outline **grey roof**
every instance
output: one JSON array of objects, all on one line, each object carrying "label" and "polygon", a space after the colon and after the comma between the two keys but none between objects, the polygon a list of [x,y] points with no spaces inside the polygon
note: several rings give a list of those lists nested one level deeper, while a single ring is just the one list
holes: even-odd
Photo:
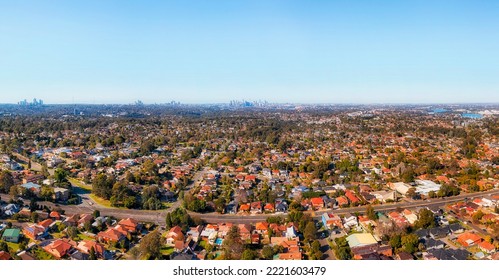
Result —
[{"label": "grey roof", "polygon": [[471,253],[465,250],[461,249],[453,250],[455,249],[431,249],[427,251],[427,252],[431,254],[435,257],[440,260],[466,260],[471,254]]}]

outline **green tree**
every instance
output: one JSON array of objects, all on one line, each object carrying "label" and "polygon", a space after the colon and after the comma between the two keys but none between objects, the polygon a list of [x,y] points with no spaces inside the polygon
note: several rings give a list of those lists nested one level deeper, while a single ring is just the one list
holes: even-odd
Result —
[{"label": "green tree", "polygon": [[368,205],[366,209],[366,214],[369,219],[373,220],[377,220],[377,216],[375,211],[374,210],[373,206],[369,205]]},{"label": "green tree", "polygon": [[150,259],[159,259],[161,256],[161,246],[162,242],[161,240],[161,236],[160,231],[156,230],[143,237],[142,241],[140,243],[140,251],[142,255],[149,258]]},{"label": "green tree", "polygon": [[272,260],[274,255],[274,251],[273,248],[267,245],[265,246],[264,246],[261,253],[262,253],[262,255],[263,259],[270,260]]},{"label": "green tree", "polygon": [[389,244],[392,248],[397,249],[401,247],[402,245],[401,240],[401,236],[398,234],[396,234],[392,236],[389,241]]},{"label": "green tree", "polygon": [[242,253],[244,248],[239,229],[237,226],[232,226],[227,234],[223,243],[222,248],[223,249],[225,258],[231,260],[229,259],[237,260],[241,259]]},{"label": "green tree", "polygon": [[306,224],[306,225],[304,233],[304,238],[309,242],[310,242],[316,239],[317,230],[315,225],[313,221],[311,221]]},{"label": "green tree", "polygon": [[2,191],[5,193],[9,193],[10,189],[14,184],[14,180],[12,174],[8,171],[4,170],[0,172],[0,191]]},{"label": "green tree", "polygon": [[70,238],[74,239],[78,237],[78,233],[79,233],[77,228],[74,226],[69,226],[66,230],[67,233]]},{"label": "green tree", "polygon": [[68,172],[65,170],[61,168],[57,168],[54,173],[54,178],[56,183],[62,183],[67,182],[67,180]]},{"label": "green tree", "polygon": [[435,218],[433,212],[428,209],[424,208],[419,211],[418,215],[418,219],[415,223],[414,226],[417,228],[428,228],[435,227],[436,225]]},{"label": "green tree", "polygon": [[412,253],[416,252],[418,248],[419,238],[416,234],[410,234],[402,236],[401,240],[402,250],[408,253]]},{"label": "green tree", "polygon": [[91,247],[89,253],[89,260],[96,260],[98,259],[95,251],[94,247]]},{"label": "green tree", "polygon": [[96,196],[109,200],[112,195],[112,192],[113,186],[115,182],[114,178],[110,176],[109,177],[105,174],[102,173],[97,175],[93,181],[93,187],[92,191]]},{"label": "green tree", "polygon": [[245,249],[242,254],[242,255],[241,259],[244,260],[252,260],[256,259],[257,256],[256,252],[250,249]]}]

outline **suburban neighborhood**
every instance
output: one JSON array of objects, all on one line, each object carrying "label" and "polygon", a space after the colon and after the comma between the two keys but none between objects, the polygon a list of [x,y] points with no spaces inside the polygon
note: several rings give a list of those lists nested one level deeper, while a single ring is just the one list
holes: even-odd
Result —
[{"label": "suburban neighborhood", "polygon": [[297,260],[498,260],[499,256],[499,130],[496,107],[449,106],[444,109],[421,106],[396,107],[378,106],[307,106],[234,103],[217,107],[171,105],[83,106],[74,110],[63,105],[23,104],[1,108],[0,127],[0,260],[114,260],[137,259],[198,260],[230,259]]}]

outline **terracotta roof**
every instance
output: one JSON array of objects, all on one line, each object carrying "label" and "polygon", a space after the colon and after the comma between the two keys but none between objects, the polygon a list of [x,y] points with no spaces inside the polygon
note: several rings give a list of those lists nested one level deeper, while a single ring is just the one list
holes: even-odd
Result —
[{"label": "terracotta roof", "polygon": [[0,254],[0,260],[10,260],[11,258],[10,254],[4,251],[1,251]]},{"label": "terracotta roof", "polygon": [[51,254],[57,258],[61,258],[65,256],[69,251],[72,247],[68,242],[59,239],[54,241],[48,245],[44,247],[43,246],[44,250]]},{"label": "terracotta roof", "polygon": [[50,219],[46,219],[46,220],[39,222],[38,225],[39,225],[45,228],[45,229],[49,228],[49,226],[54,222]]}]

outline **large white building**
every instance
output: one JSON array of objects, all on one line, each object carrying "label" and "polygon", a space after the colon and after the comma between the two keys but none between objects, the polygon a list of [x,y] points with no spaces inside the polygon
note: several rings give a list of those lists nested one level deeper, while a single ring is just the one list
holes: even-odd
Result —
[{"label": "large white building", "polygon": [[416,186],[416,192],[422,195],[427,196],[430,191],[438,192],[440,190],[441,186],[441,185],[429,180],[415,180]]},{"label": "large white building", "polygon": [[404,183],[402,182],[390,183],[390,187],[395,190],[399,193],[403,195],[404,195],[408,192],[410,188],[414,187],[416,192],[417,193],[421,195],[428,196],[428,193],[432,191],[437,192],[441,189],[441,185],[429,180],[415,180],[415,186],[411,186],[410,184]]}]

